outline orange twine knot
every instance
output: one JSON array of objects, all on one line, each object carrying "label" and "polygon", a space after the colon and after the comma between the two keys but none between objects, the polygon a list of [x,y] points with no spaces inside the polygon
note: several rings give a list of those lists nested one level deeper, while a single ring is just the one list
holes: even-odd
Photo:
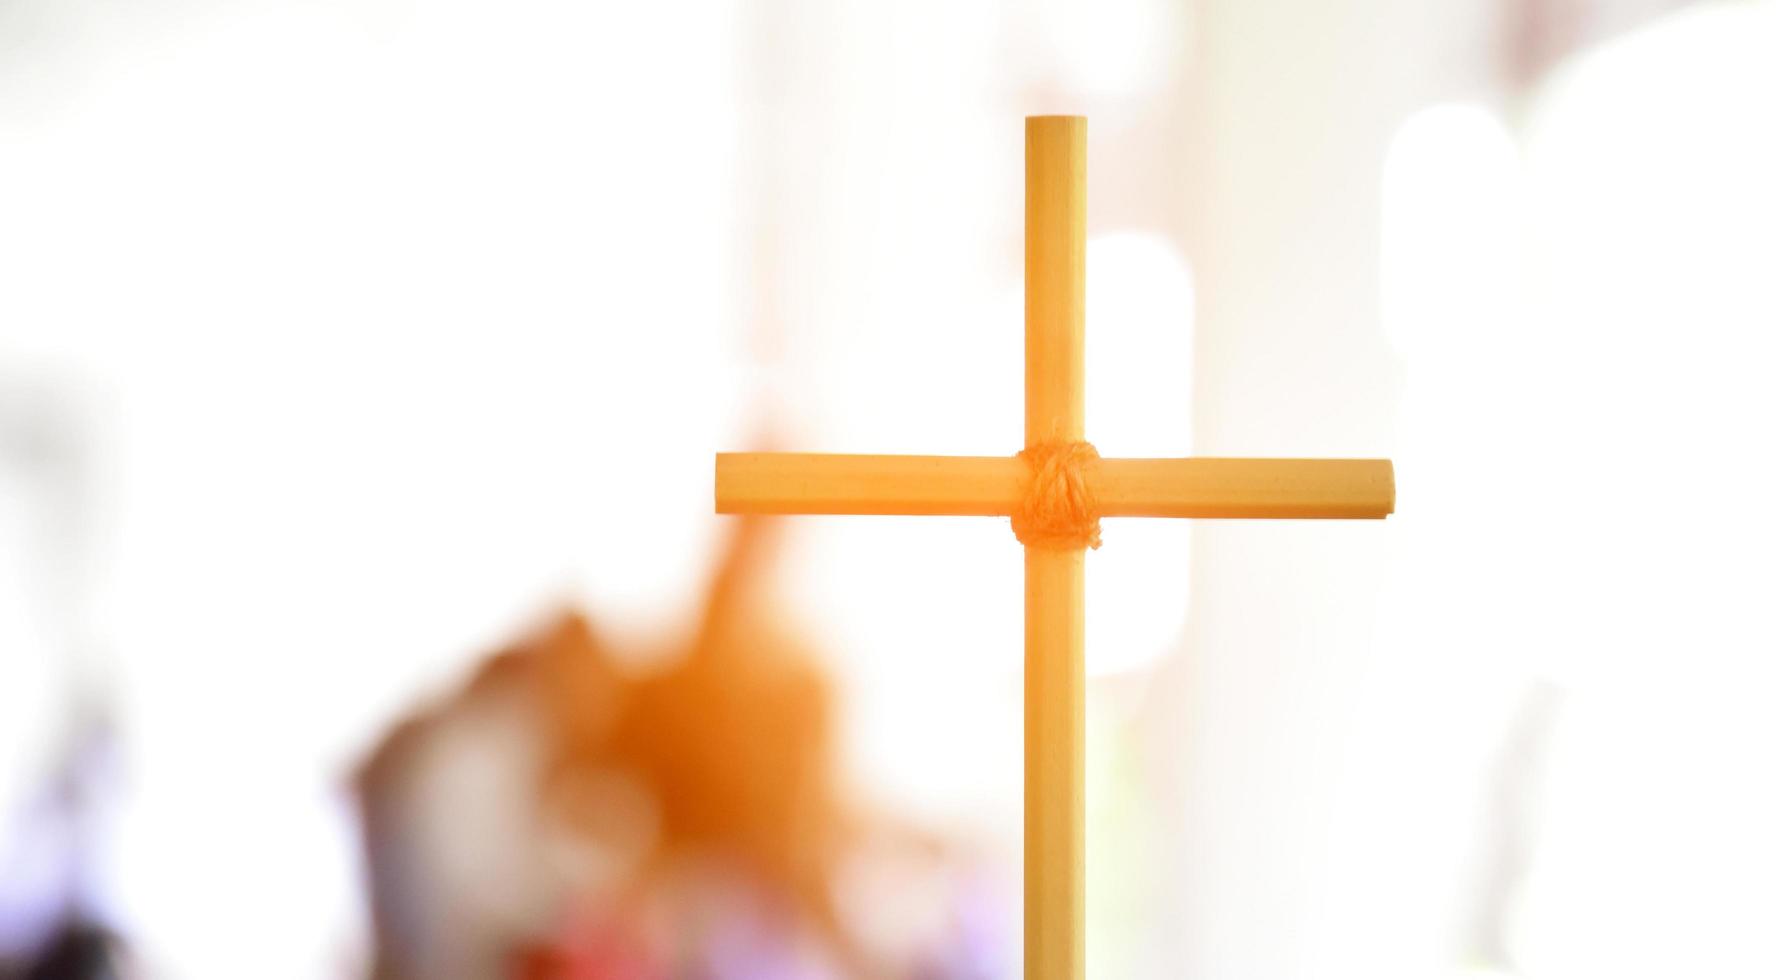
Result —
[{"label": "orange twine knot", "polygon": [[1100,524],[1096,500],[1085,477],[1084,466],[1100,457],[1089,441],[1040,443],[1026,448],[1017,455],[1029,464],[1030,474],[1022,497],[1011,513],[1012,528],[1019,541],[1026,546],[1053,549],[1098,548],[1100,544]]}]

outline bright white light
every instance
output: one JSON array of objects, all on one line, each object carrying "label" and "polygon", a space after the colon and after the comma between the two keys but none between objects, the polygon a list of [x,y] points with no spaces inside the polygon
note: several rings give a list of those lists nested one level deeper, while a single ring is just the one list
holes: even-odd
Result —
[{"label": "bright white light", "polygon": [[328,976],[367,928],[353,899],[350,831],[325,794],[391,721],[549,603],[585,594],[602,629],[674,620],[696,600],[716,527],[708,500],[710,450],[739,441],[720,376],[738,315],[725,288],[734,228],[735,46],[724,7],[689,18],[643,5],[421,5],[365,25],[355,5],[210,5],[113,19],[73,2],[62,30],[42,30],[5,56],[34,59],[29,74],[10,73],[0,122],[1,340],[7,355],[73,361],[117,393],[121,448],[104,641],[113,645],[127,775],[116,861],[126,920],[116,924],[165,976],[220,976],[252,960],[282,976]]},{"label": "bright white light", "polygon": [[61,700],[67,696],[65,675],[59,675],[55,658],[59,653],[41,619],[41,604],[26,602],[42,591],[32,579],[43,572],[30,561],[42,551],[30,530],[42,523],[43,501],[11,473],[0,469],[0,595],[10,600],[0,604],[0,650],[4,650],[5,663],[0,672],[0,842],[0,863],[8,859],[6,848],[18,839],[11,835],[11,822],[29,799],[40,791],[39,782],[53,766],[52,750]]},{"label": "bright white light", "polygon": [[[1759,778],[1776,724],[1754,693],[1772,688],[1769,554],[1776,544],[1766,461],[1752,453],[1776,407],[1768,379],[1776,301],[1768,270],[1776,267],[1776,144],[1762,94],[1776,90],[1776,7],[1749,4],[1695,7],[1573,63],[1538,102],[1520,155],[1498,122],[1478,107],[1440,106],[1410,118],[1388,155],[1383,223],[1382,288],[1388,332],[1407,361],[1398,450],[1404,507],[1390,522],[1395,550],[1342,828],[1340,886],[1360,915],[1327,914],[1325,947],[1353,962],[1458,918],[1430,889],[1464,875],[1461,849],[1515,834],[1531,868],[1507,883],[1503,948],[1524,975],[1642,977],[1768,974],[1774,960],[1762,924],[1776,914],[1776,791]],[[1534,746],[1512,745],[1504,724],[1534,686],[1560,691],[1557,716]],[[1500,801],[1500,769],[1523,779],[1519,800]]]},{"label": "bright white light", "polygon": [[1524,557],[1511,533],[1514,502],[1524,496],[1501,474],[1507,467],[1474,464],[1511,458],[1499,444],[1534,407],[1515,395],[1513,369],[1521,363],[1522,306],[1517,265],[1521,192],[1516,147],[1497,117],[1480,106],[1443,104],[1418,111],[1402,123],[1384,160],[1379,287],[1386,331],[1405,358],[1406,383],[1394,456],[1401,466],[1401,499],[1412,503],[1387,521],[1391,568],[1383,595],[1372,662],[1365,665],[1331,838],[1329,880],[1339,900],[1325,904],[1306,954],[1327,977],[1445,977],[1477,951],[1467,890],[1479,888],[1467,861],[1476,841],[1489,840],[1490,790],[1502,718],[1512,717],[1523,686],[1520,639],[1494,597],[1510,594]]},{"label": "bright white light", "polygon": [[1168,73],[1178,70],[1187,42],[1184,15],[1187,5],[1154,0],[1096,0],[1089,4],[1051,1],[1037,5],[1037,14],[1045,28],[1045,40],[1068,91],[1108,96],[1134,96],[1163,86]]},{"label": "bright white light", "polygon": [[[1104,456],[1189,456],[1194,291],[1189,271],[1177,249],[1161,236],[1120,232],[1091,240],[1087,250],[1087,434]],[[1188,521],[1157,519],[1114,519],[1104,523],[1104,547],[1087,558],[1087,672],[1097,676],[1132,669],[1152,663],[1174,647],[1184,624],[1190,532]]]},{"label": "bright white light", "polygon": [[1776,133],[1769,125],[1768,93],[1776,92],[1776,8],[1768,4],[1696,5],[1579,59],[1554,82],[1533,119],[1527,157],[1537,219],[1536,258],[1547,289],[1532,355],[1544,363],[1543,420],[1567,416],[1570,436],[1537,455],[1547,492],[1536,557],[1560,600],[1524,629],[1576,694],[1551,758],[1541,848],[1511,937],[1526,971],[1534,975],[1638,977],[1768,975],[1776,968],[1765,925],[1776,912],[1776,788],[1763,778],[1776,728],[1764,696],[1776,683],[1769,605],[1776,526],[1768,509],[1770,469],[1761,451],[1776,404],[1769,381],[1776,319]]},{"label": "bright white light", "polygon": [[1397,349],[1410,355],[1418,343],[1454,346],[1472,338],[1472,331],[1509,330],[1516,290],[1506,271],[1517,252],[1522,193],[1517,148],[1497,115],[1478,105],[1445,103],[1416,112],[1399,127],[1384,162],[1381,258],[1385,328]]}]

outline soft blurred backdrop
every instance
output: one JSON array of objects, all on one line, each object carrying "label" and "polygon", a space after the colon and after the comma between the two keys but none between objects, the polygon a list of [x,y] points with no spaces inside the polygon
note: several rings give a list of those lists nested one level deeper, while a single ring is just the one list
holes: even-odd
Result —
[{"label": "soft blurred backdrop", "polygon": [[[403,719],[449,703],[490,654],[576,607],[619,662],[690,643],[729,529],[711,513],[711,455],[720,448],[1009,454],[1020,440],[1022,115],[1066,111],[1090,115],[1088,433],[1106,454],[1393,456],[1400,510],[1386,523],[1112,521],[1089,565],[1089,958],[1092,977],[1750,977],[1776,974],[1776,541],[1770,449],[1776,409],[1776,3],[1657,0],[1195,0],[609,3],[545,0],[0,0],[0,964],[41,962],[58,935],[98,934],[126,977],[362,977],[376,956],[355,774]],[[766,565],[776,608],[833,686],[838,781],[851,805],[954,845],[988,955],[929,975],[1012,975],[1019,949],[1021,560],[1003,521],[811,518],[790,522]],[[899,887],[881,868],[834,885],[866,925]]]}]

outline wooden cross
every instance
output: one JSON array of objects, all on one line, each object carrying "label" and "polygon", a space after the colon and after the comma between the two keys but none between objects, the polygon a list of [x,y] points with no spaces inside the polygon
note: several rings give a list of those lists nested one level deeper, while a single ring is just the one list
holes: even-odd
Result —
[{"label": "wooden cross", "polygon": [[716,456],[715,495],[718,514],[1008,515],[1025,549],[1025,976],[1042,980],[1075,980],[1083,976],[1084,782],[1083,558],[1085,546],[1096,547],[1098,516],[1217,518],[1383,518],[1394,510],[1392,461],[1369,459],[1100,459],[1083,439],[1085,196],[1085,118],[1039,115],[1026,119],[1025,451],[1011,457],[726,453]]}]

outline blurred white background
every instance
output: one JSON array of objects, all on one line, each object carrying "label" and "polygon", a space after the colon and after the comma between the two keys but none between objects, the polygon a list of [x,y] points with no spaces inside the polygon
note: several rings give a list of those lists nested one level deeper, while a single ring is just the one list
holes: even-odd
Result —
[{"label": "blurred white background", "polygon": [[[360,968],[367,929],[343,776],[398,714],[555,604],[576,600],[625,645],[659,643],[695,607],[719,528],[710,508],[711,454],[757,442],[805,450],[998,454],[1019,448],[1022,115],[1042,111],[1090,115],[1089,434],[1106,454],[1393,456],[1400,512],[1384,524],[1112,522],[1091,562],[1091,974],[1106,977],[1737,977],[1776,973],[1776,786],[1769,446],[1776,319],[1776,4],[1603,0],[1109,0],[1097,3],[468,4],[449,0],[3,0],[0,22],[0,926],[24,931],[39,914],[28,885],[58,860],[33,842],[43,784],[91,717],[116,725],[115,779],[82,831],[81,901],[133,940],[151,977],[343,976]],[[850,781],[883,805],[994,843],[1015,876],[1020,832],[1020,556],[1000,521],[798,521],[780,589],[842,678]]]}]

